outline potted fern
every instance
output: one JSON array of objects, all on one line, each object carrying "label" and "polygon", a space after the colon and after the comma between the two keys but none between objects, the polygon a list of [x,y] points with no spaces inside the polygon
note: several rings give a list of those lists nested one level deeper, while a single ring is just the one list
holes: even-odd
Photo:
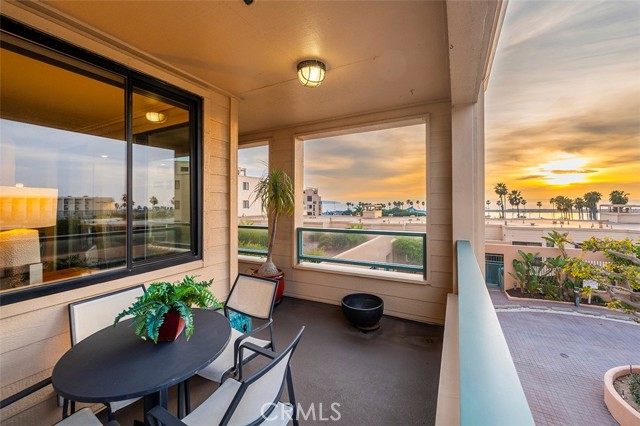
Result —
[{"label": "potted fern", "polygon": [[192,305],[202,308],[215,307],[221,306],[209,288],[214,280],[195,282],[194,276],[185,276],[184,280],[173,283],[167,282],[156,282],[151,284],[145,294],[137,298],[132,306],[118,314],[113,322],[115,327],[123,317],[130,315],[134,317],[131,325],[135,326],[135,333],[144,340],[148,338],[155,342],[162,341],[174,341],[185,328],[187,341],[194,331]]},{"label": "potted fern", "polygon": [[275,169],[270,171],[259,181],[254,190],[254,200],[261,202],[263,212],[266,212],[268,217],[268,227],[269,235],[266,260],[254,274],[259,276],[273,279],[279,282],[277,289],[275,302],[279,304],[284,290],[284,273],[276,267],[273,261],[273,249],[277,231],[278,220],[280,216],[290,216],[294,213],[295,205],[295,192],[293,183],[289,176],[282,170]]}]

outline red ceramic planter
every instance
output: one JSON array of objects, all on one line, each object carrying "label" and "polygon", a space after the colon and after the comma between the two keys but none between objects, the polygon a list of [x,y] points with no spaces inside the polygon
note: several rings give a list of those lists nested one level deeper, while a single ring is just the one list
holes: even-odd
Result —
[{"label": "red ceramic planter", "polygon": [[158,341],[174,341],[181,333],[184,329],[185,325],[184,321],[177,310],[172,309],[165,315],[164,320],[162,324],[159,329],[159,334]]}]

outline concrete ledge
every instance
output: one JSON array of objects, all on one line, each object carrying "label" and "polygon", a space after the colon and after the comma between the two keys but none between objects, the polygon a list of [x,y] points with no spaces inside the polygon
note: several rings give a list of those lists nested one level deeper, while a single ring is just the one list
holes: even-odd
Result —
[{"label": "concrete ledge", "polygon": [[[633,408],[618,394],[613,385],[614,381],[619,377],[623,376],[630,373],[630,365],[613,368],[607,371],[604,376],[604,401],[611,414],[618,423],[622,426],[636,426],[640,425],[640,413]],[[636,373],[640,373],[640,365],[632,365],[631,372]]]}]

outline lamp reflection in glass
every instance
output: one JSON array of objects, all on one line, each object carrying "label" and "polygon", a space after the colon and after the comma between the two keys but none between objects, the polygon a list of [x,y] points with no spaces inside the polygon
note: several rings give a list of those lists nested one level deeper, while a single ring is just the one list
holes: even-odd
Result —
[{"label": "lamp reflection in glass", "polygon": [[166,122],[167,118],[168,117],[164,114],[159,112],[146,112],[145,116],[147,120],[153,123],[158,123],[158,124]]},{"label": "lamp reflection in glass", "polygon": [[300,62],[297,66],[297,71],[298,79],[303,86],[308,87],[317,87],[323,82],[326,72],[326,67],[323,62],[316,60],[307,60]]},{"label": "lamp reflection in glass", "polygon": [[0,186],[0,281],[2,289],[12,288],[31,283],[42,282],[42,268],[40,256],[40,247],[39,234],[36,228],[50,227],[56,225],[57,196],[59,190],[50,188],[27,188],[19,184],[14,187]]}]

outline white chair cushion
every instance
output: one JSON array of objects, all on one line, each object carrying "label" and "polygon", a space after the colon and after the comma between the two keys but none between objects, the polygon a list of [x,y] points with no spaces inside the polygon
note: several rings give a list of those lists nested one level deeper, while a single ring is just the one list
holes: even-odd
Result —
[{"label": "white chair cushion", "polygon": [[219,424],[241,385],[241,383],[233,379],[228,379],[209,397],[199,406],[188,415],[182,419],[182,422],[189,426],[207,426]]},{"label": "white chair cushion", "polygon": [[126,400],[118,401],[114,401],[109,403],[112,412],[116,413],[115,412],[137,401],[142,398],[135,398]]},{"label": "white chair cushion", "polygon": [[79,410],[72,415],[59,422],[54,426],[103,426],[102,424],[93,413],[91,409],[87,408],[82,408],[84,409]]},{"label": "white chair cushion", "polygon": [[[197,374],[207,379],[220,383],[223,375],[226,372],[234,366],[234,342],[244,334],[232,328],[231,331],[230,341],[219,356],[210,364],[206,367],[198,372]],[[262,347],[267,347],[270,343],[269,341],[252,337],[249,337],[242,342],[249,342]],[[253,351],[247,350],[243,350],[243,358],[245,359],[255,354]]]},{"label": "white chair cushion", "polygon": [[[181,420],[188,426],[209,426],[219,424],[240,387],[241,383],[233,379],[228,379],[206,400],[191,413]],[[272,426],[283,426],[288,424],[292,417],[293,413],[293,407],[289,404],[278,402],[274,410],[270,415],[262,424]],[[243,418],[243,413],[236,411],[232,417],[229,426],[243,426],[256,419],[250,418]]]}]

